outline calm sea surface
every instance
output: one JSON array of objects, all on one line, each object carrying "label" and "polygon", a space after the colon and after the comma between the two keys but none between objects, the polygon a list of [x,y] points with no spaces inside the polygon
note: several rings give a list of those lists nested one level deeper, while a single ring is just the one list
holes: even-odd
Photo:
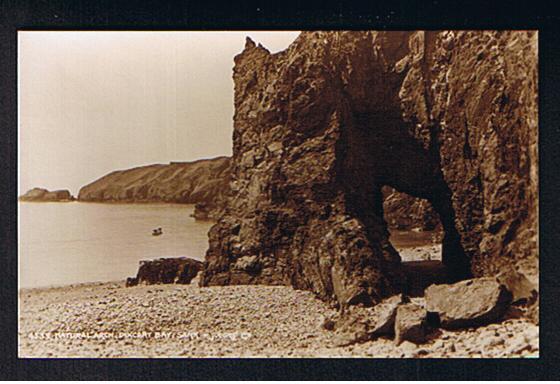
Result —
[{"label": "calm sea surface", "polygon": [[[213,223],[196,221],[190,215],[194,209],[194,205],[152,204],[105,204],[73,202],[69,203],[41,203],[19,202],[19,266],[20,287],[25,288],[90,282],[123,280],[129,276],[135,276],[140,260],[167,257],[187,256],[203,261],[208,244],[207,233]],[[431,243],[431,232],[415,232],[393,231],[390,240],[396,248],[408,248]],[[163,236],[151,236],[151,230],[158,227],[163,228]]]},{"label": "calm sea surface", "polygon": [[[213,223],[195,221],[190,215],[194,210],[194,205],[150,204],[105,204],[72,202],[68,203],[25,203],[19,202],[19,275],[21,288],[37,287],[99,281],[122,280],[137,273],[139,260],[163,257],[186,256],[202,260],[208,246],[207,233]],[[151,236],[151,230],[158,227],[163,228],[163,236]]]}]

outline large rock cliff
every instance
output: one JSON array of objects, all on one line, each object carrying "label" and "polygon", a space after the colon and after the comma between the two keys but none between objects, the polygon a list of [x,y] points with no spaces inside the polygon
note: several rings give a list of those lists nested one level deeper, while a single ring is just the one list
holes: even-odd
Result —
[{"label": "large rock cliff", "polygon": [[158,164],[138,167],[131,169],[113,172],[81,188],[77,200],[84,201],[107,202],[146,202],[197,203],[217,204],[223,200],[228,189],[230,170],[230,157],[219,157],[212,159],[206,159],[189,162],[175,162],[168,164]]},{"label": "large rock cliff", "polygon": [[303,32],[287,50],[274,54],[248,39],[244,51],[234,58],[235,105],[231,194],[224,214],[210,232],[210,244],[201,285],[244,284],[248,283],[285,284],[312,291],[324,299],[333,299],[343,306],[358,303],[371,304],[401,289],[402,274],[399,255],[391,245],[384,216],[382,187],[386,186],[430,202],[440,218],[444,232],[442,258],[453,278],[496,274],[503,264],[536,271],[537,247],[537,36],[535,32]]}]

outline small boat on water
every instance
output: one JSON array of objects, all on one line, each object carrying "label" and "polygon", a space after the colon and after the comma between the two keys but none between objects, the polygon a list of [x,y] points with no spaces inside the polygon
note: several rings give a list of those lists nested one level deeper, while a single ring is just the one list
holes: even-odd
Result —
[{"label": "small boat on water", "polygon": [[156,228],[158,229],[153,229],[152,232],[152,236],[158,236],[163,234],[162,228]]}]

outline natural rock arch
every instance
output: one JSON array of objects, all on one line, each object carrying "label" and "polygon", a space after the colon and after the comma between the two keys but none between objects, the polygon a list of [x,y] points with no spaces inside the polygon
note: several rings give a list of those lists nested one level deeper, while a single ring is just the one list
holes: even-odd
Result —
[{"label": "natural rock arch", "polygon": [[448,269],[452,280],[459,280],[470,276],[470,262],[461,245],[460,236],[455,227],[455,214],[451,199],[452,195],[444,179],[441,169],[438,148],[425,147],[412,136],[410,124],[404,121],[399,115],[389,116],[384,112],[380,113],[354,115],[351,122],[347,123],[345,156],[342,161],[343,165],[339,173],[340,183],[346,187],[346,193],[352,201],[353,214],[370,228],[386,233],[385,223],[374,224],[383,216],[381,188],[386,185],[415,197],[425,199],[430,203],[438,214],[444,231],[442,250],[442,260]]},{"label": "natural rock arch", "polygon": [[[244,51],[234,59],[235,105],[231,191],[225,213],[211,230],[202,285],[249,284],[287,284],[314,292],[323,299],[334,299],[343,306],[358,303],[372,304],[402,288],[402,273],[398,254],[391,245],[383,218],[381,188],[386,185],[430,201],[440,216],[445,232],[442,258],[456,278],[494,273],[499,265],[536,259],[536,35],[523,32],[414,32],[305,32],[285,51],[274,54],[248,40]],[[515,56],[504,48],[515,43],[527,56]],[[475,61],[481,54],[490,60],[489,64]]]}]

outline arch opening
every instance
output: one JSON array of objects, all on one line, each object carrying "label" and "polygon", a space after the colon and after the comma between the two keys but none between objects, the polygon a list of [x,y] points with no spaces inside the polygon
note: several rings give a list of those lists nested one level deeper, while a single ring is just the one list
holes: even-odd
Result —
[{"label": "arch opening", "polygon": [[[423,142],[413,135],[410,124],[404,122],[399,114],[388,111],[353,113],[345,138],[349,156],[344,161],[345,189],[354,209],[353,213],[362,220],[373,241],[378,241],[393,249],[390,253],[397,254],[400,247],[392,242],[391,230],[395,231],[390,215],[392,210],[385,198],[389,187],[407,196],[405,203],[429,206],[432,217],[429,224],[433,228],[440,226],[441,250],[439,260],[405,260],[399,267],[404,277],[404,284],[399,284],[404,291],[411,291],[415,294],[430,282],[454,282],[472,277],[470,261],[462,246],[460,235],[456,227],[451,191],[445,180],[441,169],[437,139],[432,137]],[[379,239],[379,233],[386,233],[386,239]],[[410,212],[413,207],[406,205],[406,211]]]},{"label": "arch opening", "polygon": [[402,286],[403,292],[412,297],[422,296],[425,289],[432,284],[441,284],[451,282],[447,269],[442,262],[442,241],[445,233],[438,214],[428,200],[417,198],[384,185],[382,189],[383,197],[383,209],[384,219],[387,224],[390,243],[400,255],[404,282]]}]

